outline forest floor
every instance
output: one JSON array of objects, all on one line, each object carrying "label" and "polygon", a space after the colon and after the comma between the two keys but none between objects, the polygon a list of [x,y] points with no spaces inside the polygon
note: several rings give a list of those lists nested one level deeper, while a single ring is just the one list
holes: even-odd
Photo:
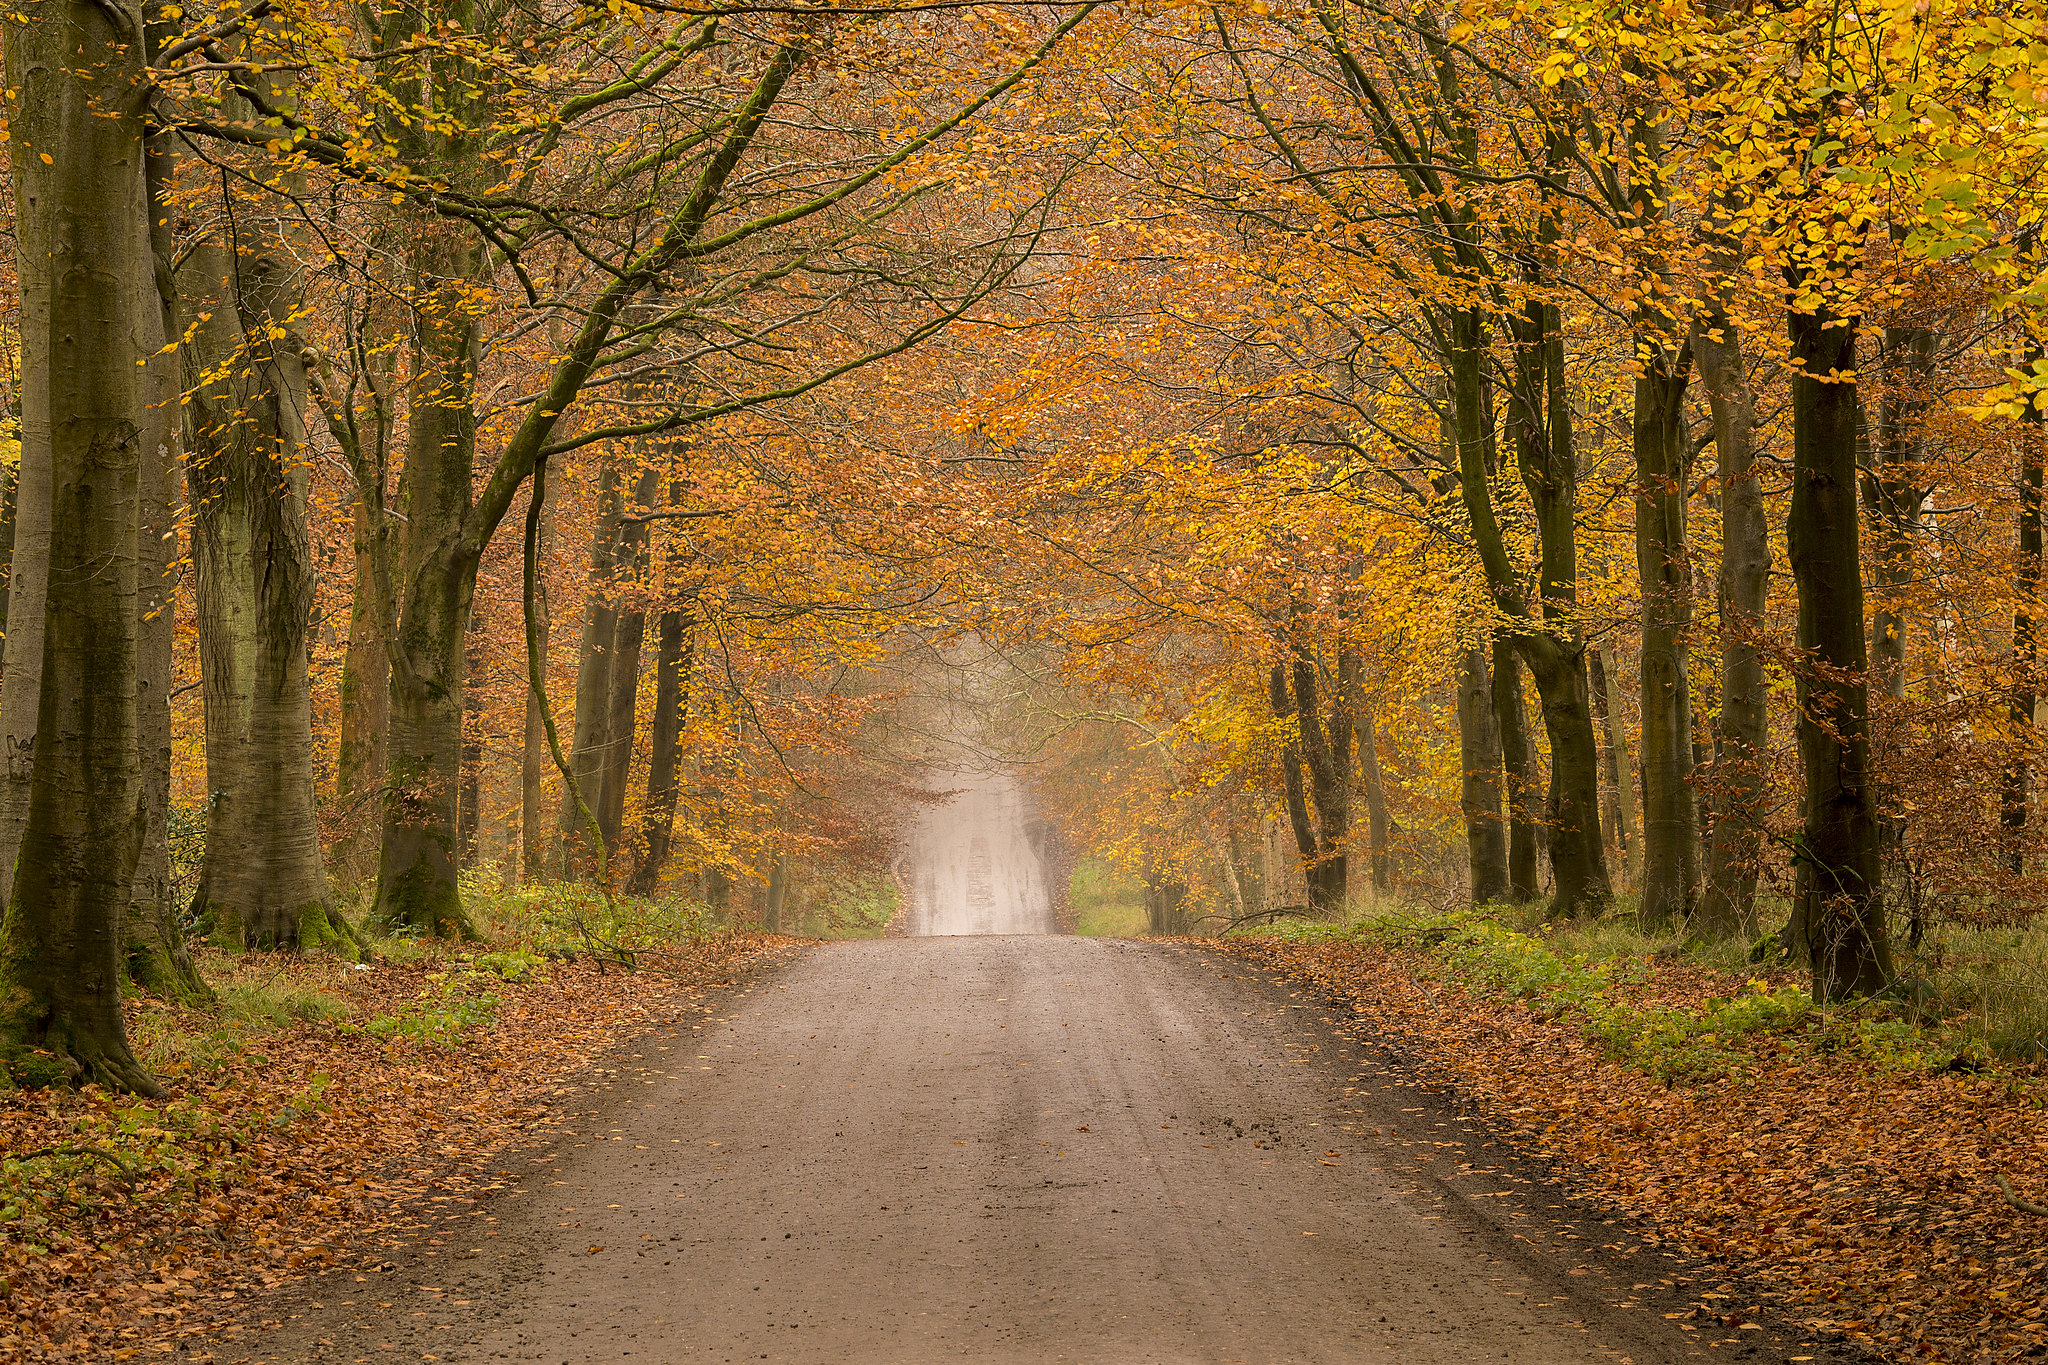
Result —
[{"label": "forest floor", "polygon": [[630,972],[591,960],[555,961],[526,952],[386,943],[393,955],[370,967],[334,960],[205,954],[199,963],[218,998],[198,1009],[145,998],[128,1002],[130,1040],[169,1092],[152,1101],[97,1092],[0,1090],[0,1360],[64,1361],[229,1355],[245,1307],[279,1282],[338,1265],[374,1267],[421,1232],[426,1213],[501,1187],[511,1175],[498,1156],[567,1122],[613,1046],[660,1024],[712,1009],[755,968],[801,950],[793,941],[723,935],[682,942]]},{"label": "forest floor", "polygon": [[1304,982],[1368,1035],[1402,1051],[1434,1085],[1461,1096],[1524,1151],[1549,1162],[1580,1197],[1647,1222],[1669,1246],[1726,1268],[1732,1279],[1680,1322],[1703,1338],[1740,1338],[1748,1301],[1760,1297],[1822,1340],[1849,1338],[1895,1361],[1989,1362],[2048,1356],[2048,1067],[1997,1061],[1877,1006],[1816,1011],[1785,973],[1731,973],[1663,956],[1589,958],[1476,915],[1384,919],[1344,929],[1311,927],[1225,941],[1223,951]]}]

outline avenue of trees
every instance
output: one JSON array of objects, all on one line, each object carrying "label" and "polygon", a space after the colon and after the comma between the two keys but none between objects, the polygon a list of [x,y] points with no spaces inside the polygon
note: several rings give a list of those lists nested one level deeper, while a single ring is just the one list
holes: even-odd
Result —
[{"label": "avenue of trees", "polygon": [[205,997],[189,945],[357,956],[375,933],[474,937],[461,872],[693,900],[776,927],[804,879],[884,866],[923,739],[905,702],[971,637],[1015,683],[987,720],[1068,836],[1140,879],[1159,930],[1385,895],[1442,903],[1546,900],[1554,916],[1615,913],[1700,939],[1776,933],[1827,999],[1885,990],[1939,925],[2028,925],[2048,872],[2037,788],[2045,359],[2039,165],[2048,136],[2048,5],[1470,2],[1455,8],[1334,0],[1219,5],[805,4],[32,0],[4,18],[14,253],[0,718],[0,1061],[17,1080],[156,1089],[123,1040],[123,989]]}]

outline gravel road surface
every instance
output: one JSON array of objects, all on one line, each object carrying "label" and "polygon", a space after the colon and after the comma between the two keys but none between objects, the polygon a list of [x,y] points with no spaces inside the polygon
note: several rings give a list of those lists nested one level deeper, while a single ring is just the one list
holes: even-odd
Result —
[{"label": "gravel road surface", "polygon": [[260,1314],[283,1322],[225,1356],[278,1361],[771,1362],[1402,1362],[1406,1365],[1784,1358],[1796,1348],[1748,1331],[1716,1351],[1663,1315],[1687,1304],[1657,1282],[1673,1265],[1616,1226],[1592,1221],[1447,1102],[1409,1087],[1396,1064],[1340,1038],[1319,1004],[1233,960],[1174,944],[1036,936],[902,939],[822,945],[720,1004],[637,1041],[551,1145],[512,1157],[521,1192],[458,1208],[382,1269],[310,1280]]},{"label": "gravel road surface", "polygon": [[948,800],[924,810],[911,832],[905,858],[911,870],[905,930],[910,936],[1017,934],[1042,934],[1054,931],[1053,913],[1039,856],[1026,835],[1026,794],[1012,776],[1000,772],[937,774],[928,779],[935,789],[954,793]]}]

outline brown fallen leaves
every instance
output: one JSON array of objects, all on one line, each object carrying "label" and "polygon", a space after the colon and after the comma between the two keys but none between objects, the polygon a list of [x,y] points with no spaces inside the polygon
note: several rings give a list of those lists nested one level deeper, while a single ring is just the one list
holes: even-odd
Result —
[{"label": "brown fallen leaves", "polygon": [[[130,1030],[143,1040],[169,1032],[181,1045],[157,1049],[170,1097],[150,1104],[98,1092],[0,1092],[0,1360],[125,1360],[189,1349],[236,1316],[254,1292],[296,1274],[349,1260],[375,1269],[384,1246],[421,1227],[419,1211],[510,1185],[493,1154],[552,1125],[569,1076],[610,1045],[669,1018],[744,971],[797,950],[793,941],[729,935],[705,940],[636,972],[559,963],[532,980],[514,983],[478,974],[465,1000],[488,994],[489,1019],[449,1014],[451,962],[357,970],[345,964],[224,958],[208,964],[208,976],[229,992],[296,983],[322,1002],[331,1019],[217,1027],[230,1010],[193,1011],[150,1000],[130,1004]],[[478,1236],[486,1235],[489,1213],[477,1206]]]},{"label": "brown fallen leaves", "polygon": [[[1565,1015],[1467,990],[1426,955],[1349,942],[1300,943],[1243,938],[1215,945],[1317,985],[1377,1031],[1405,1043],[1425,1069],[1475,1101],[1499,1128],[1560,1165],[1581,1192],[1608,1206],[1651,1219],[1667,1239],[1784,1292],[1789,1315],[1818,1332],[1839,1332],[1901,1361],[1981,1362],[2048,1357],[2048,1220],[2014,1209],[1993,1180],[2003,1175],[2022,1196],[2048,1200],[2048,1079],[2039,1067],[1955,1073],[1887,1069],[1846,1053],[1830,1056],[1759,1040],[1754,1066],[1737,1077],[1672,1087],[1612,1060]],[[1674,964],[1653,969],[1645,997],[1689,1003],[1706,989],[1698,969]]]}]

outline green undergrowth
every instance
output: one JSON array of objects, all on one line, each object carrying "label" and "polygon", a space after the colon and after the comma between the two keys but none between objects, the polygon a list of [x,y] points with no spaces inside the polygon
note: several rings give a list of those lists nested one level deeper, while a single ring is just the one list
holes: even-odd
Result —
[{"label": "green undergrowth", "polygon": [[1077,864],[1072,877],[1070,893],[1077,920],[1077,933],[1084,936],[1133,937],[1149,933],[1142,886],[1118,872],[1113,865],[1101,859],[1084,858]]},{"label": "green undergrowth", "polygon": [[[1525,1001],[1547,1018],[1573,1022],[1610,1056],[1667,1083],[1696,1082],[1749,1073],[1785,1055],[1852,1055],[1880,1068],[1898,1070],[1980,1069],[1999,1055],[1969,1014],[1932,1015],[1920,1002],[1877,999],[1822,1007],[1784,972],[1751,975],[1746,944],[1688,953],[1675,941],[1656,939],[1616,920],[1560,925],[1527,924],[1518,910],[1497,907],[1444,913],[1386,911],[1344,923],[1282,921],[1255,933],[1293,942],[1357,942],[1422,953],[1433,960],[1444,977],[1483,994]],[[1690,989],[1681,1000],[1659,999],[1657,969],[1661,959],[1709,969],[1726,989],[1701,999]]]},{"label": "green undergrowth", "polygon": [[43,1254],[54,1231],[91,1223],[101,1210],[122,1207],[143,1195],[175,1219],[179,1209],[197,1207],[241,1182],[248,1168],[265,1160],[261,1143],[329,1110],[329,1075],[316,1072],[301,1088],[265,1095],[260,1103],[244,1108],[221,1104],[214,1095],[204,1093],[151,1104],[101,1095],[88,1104],[70,1106],[55,1131],[45,1131],[37,1145],[0,1155],[0,1237],[15,1241],[29,1255]]},{"label": "green undergrowth", "polygon": [[386,1042],[409,1043],[449,1050],[459,1047],[472,1030],[492,1023],[503,1000],[480,982],[497,977],[497,973],[473,967],[462,974],[434,973],[429,975],[430,989],[397,1010],[373,1016],[360,1026],[363,1031]]}]

